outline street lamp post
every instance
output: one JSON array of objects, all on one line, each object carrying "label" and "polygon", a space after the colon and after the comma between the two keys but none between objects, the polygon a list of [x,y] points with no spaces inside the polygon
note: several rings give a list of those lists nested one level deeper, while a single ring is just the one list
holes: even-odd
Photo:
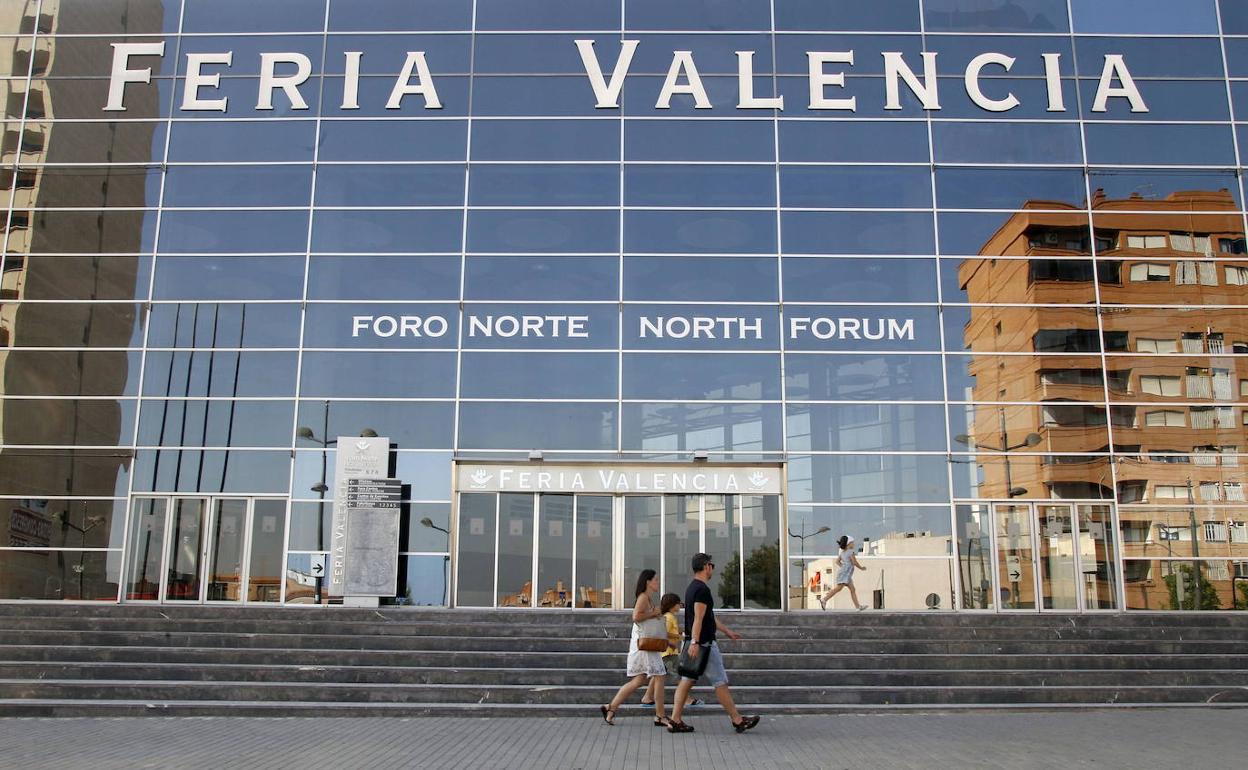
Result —
[{"label": "street lamp post", "polygon": [[[444,586],[443,597],[443,606],[449,606],[449,576],[447,573],[447,566],[449,563],[449,553],[443,555],[444,564],[443,573],[443,582]],[[450,533],[448,529],[439,526],[433,523],[432,518],[425,517],[420,520],[420,524],[425,527],[443,532],[447,535],[447,548],[449,552],[450,540]]]},{"label": "street lamp post", "polygon": [[807,564],[804,557],[804,541],[809,537],[813,537],[830,531],[830,527],[824,526],[809,534],[805,533],[806,523],[804,520],[801,525],[802,535],[794,534],[791,529],[787,530],[788,536],[799,539],[800,554],[802,561],[802,585],[803,597],[802,608],[805,609],[809,598],[809,589],[807,581]]}]

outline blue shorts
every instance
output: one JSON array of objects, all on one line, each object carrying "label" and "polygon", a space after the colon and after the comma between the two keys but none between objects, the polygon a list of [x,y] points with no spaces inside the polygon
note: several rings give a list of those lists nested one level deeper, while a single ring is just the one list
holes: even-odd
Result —
[{"label": "blue shorts", "polygon": [[[707,678],[713,688],[729,684],[721,653],[716,642],[712,642],[709,648],[700,653],[709,655],[703,677]],[[681,679],[690,679],[688,676]]]}]

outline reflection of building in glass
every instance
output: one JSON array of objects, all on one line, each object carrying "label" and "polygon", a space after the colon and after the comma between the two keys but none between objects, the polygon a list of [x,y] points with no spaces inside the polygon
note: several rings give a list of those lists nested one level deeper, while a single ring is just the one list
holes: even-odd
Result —
[{"label": "reflection of building in glass", "polygon": [[[1232,540],[1246,509],[1228,507],[1245,499],[1239,455],[1244,449],[1245,410],[1235,405],[1248,391],[1248,378],[1235,354],[1248,352],[1248,314],[1225,305],[1243,305],[1248,296],[1248,266],[1242,217],[1229,191],[1175,191],[1162,199],[1109,198],[1097,190],[1090,211],[1063,202],[1030,201],[989,239],[978,257],[962,262],[958,281],[972,307],[964,330],[965,368],[974,384],[966,395],[964,443],[978,450],[977,495],[987,498],[1118,499],[1125,556],[1248,558],[1248,537],[1239,547]],[[1198,602],[1231,607],[1231,572],[1245,570],[1243,562],[1129,562],[1125,565],[1128,606],[1193,609]],[[1204,599],[1193,598],[1198,581],[1210,594]]]},{"label": "reflection of building in glass", "polygon": [[[143,169],[108,166],[120,141],[115,131],[88,131],[94,141],[85,144],[74,125],[53,123],[56,107],[47,78],[56,64],[59,17],[58,2],[36,3],[8,3],[0,13],[20,13],[20,20],[0,23],[24,32],[2,56],[13,74],[31,79],[4,81],[3,193],[13,201],[5,233],[0,315],[0,391],[6,396],[0,415],[0,484],[6,493],[26,492],[35,498],[0,504],[0,528],[6,543],[69,548],[119,546],[123,516],[114,517],[111,501],[45,499],[38,495],[125,496],[130,451],[117,448],[132,442],[134,408],[121,397],[134,389],[129,354],[118,349],[134,346],[139,309],[133,301],[140,275],[144,211],[107,212],[110,207],[143,205],[147,175]],[[0,580],[6,598],[90,598],[115,596],[121,555],[96,552],[49,551],[21,553],[0,561]],[[154,135],[151,123],[124,131],[125,140],[150,144]],[[55,167],[69,162],[102,165],[86,172]],[[108,68],[103,52],[98,61],[77,64]],[[99,209],[66,213],[67,208]]]}]

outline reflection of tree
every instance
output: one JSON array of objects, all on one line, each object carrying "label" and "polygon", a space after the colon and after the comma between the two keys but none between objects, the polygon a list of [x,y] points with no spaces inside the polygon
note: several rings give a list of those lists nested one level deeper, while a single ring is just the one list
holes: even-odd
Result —
[{"label": "reflection of tree", "polygon": [[[770,542],[759,546],[752,550],[745,560],[745,596],[748,603],[758,608],[779,609],[781,596],[779,543]],[[733,556],[720,573],[719,593],[725,608],[739,608],[740,552],[734,552]]]},{"label": "reflection of tree", "polygon": [[[1173,573],[1164,577],[1169,596],[1170,609],[1183,610],[1212,610],[1221,609],[1220,601],[1215,586],[1187,564],[1177,564]],[[1182,597],[1179,596],[1178,580],[1182,576]],[[1199,582],[1199,606],[1197,606],[1197,578]]]}]

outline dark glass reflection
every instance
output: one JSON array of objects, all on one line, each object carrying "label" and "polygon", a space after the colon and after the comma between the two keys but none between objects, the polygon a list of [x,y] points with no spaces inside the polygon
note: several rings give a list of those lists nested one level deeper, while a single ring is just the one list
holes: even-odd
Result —
[{"label": "dark glass reflection", "polygon": [[1078,34],[1103,33],[1123,34],[1190,35],[1214,35],[1218,33],[1217,9],[1212,1],[1178,4],[1161,0],[1071,0],[1072,21],[1074,32]]},{"label": "dark glass reflection", "polygon": [[683,353],[679,355],[665,354],[624,354],[622,377],[624,398],[690,400],[746,399],[751,400],[776,400],[780,399],[779,363],[777,354],[744,354],[726,355]]},{"label": "dark glass reflection", "polygon": [[780,404],[731,404],[667,403],[627,403],[623,405],[621,424],[623,448],[627,450],[645,450],[651,457],[685,461],[692,450],[743,453],[748,457],[761,452],[779,452],[782,447],[782,420]]},{"label": "dark glass reflection", "polygon": [[209,401],[180,399],[176,400],[144,400],[140,414],[138,444],[150,446],[229,447],[289,447],[294,409],[293,402],[231,400],[215,400]]},{"label": "dark glass reflection", "polygon": [[811,354],[787,353],[785,357],[786,394],[787,400],[830,400],[877,401],[941,400],[943,396],[940,355],[885,355],[869,353],[853,354]]},{"label": "dark glass reflection", "polygon": [[1066,0],[984,0],[970,4],[963,0],[924,0],[926,30],[934,31],[1003,32],[1007,31],[1024,32],[1063,32],[1069,29]]},{"label": "dark glass reflection", "polygon": [[944,414],[940,405],[884,404],[789,405],[787,412],[786,426],[789,451],[942,451],[946,449]]},{"label": "dark glass reflection", "polygon": [[617,413],[615,404],[585,403],[466,402],[460,405],[459,446],[464,449],[506,449],[527,450],[535,446],[555,450],[615,450]]}]

